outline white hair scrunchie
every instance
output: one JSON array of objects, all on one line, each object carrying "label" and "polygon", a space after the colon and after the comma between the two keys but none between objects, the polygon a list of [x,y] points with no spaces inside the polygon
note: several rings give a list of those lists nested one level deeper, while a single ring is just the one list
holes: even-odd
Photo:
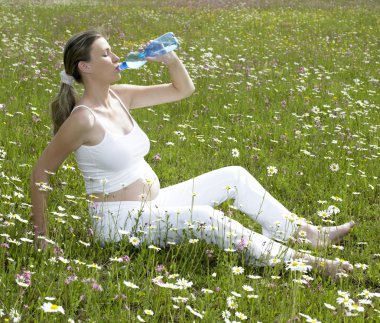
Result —
[{"label": "white hair scrunchie", "polygon": [[73,84],[75,80],[73,76],[69,75],[64,71],[66,70],[62,70],[60,73],[61,79],[61,83],[68,84],[66,85],[72,86],[72,84]]}]

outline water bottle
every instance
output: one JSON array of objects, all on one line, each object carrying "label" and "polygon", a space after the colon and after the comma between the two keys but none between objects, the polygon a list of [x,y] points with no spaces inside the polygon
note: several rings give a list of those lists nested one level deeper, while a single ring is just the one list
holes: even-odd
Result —
[{"label": "water bottle", "polygon": [[154,40],[142,51],[131,52],[127,55],[126,60],[119,65],[119,70],[121,71],[127,69],[136,69],[140,67],[146,63],[145,57],[152,57],[165,54],[178,48],[179,46],[179,41],[172,32],[168,32]]}]

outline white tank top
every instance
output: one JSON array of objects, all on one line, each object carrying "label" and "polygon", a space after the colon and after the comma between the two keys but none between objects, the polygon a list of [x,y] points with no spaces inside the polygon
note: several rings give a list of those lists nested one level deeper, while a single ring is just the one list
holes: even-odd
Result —
[{"label": "white tank top", "polygon": [[152,170],[148,163],[144,160],[144,156],[149,152],[150,146],[150,142],[147,136],[138,125],[120,99],[111,89],[110,91],[118,100],[131,119],[133,124],[133,128],[128,134],[116,137],[110,133],[100,120],[89,107],[83,105],[75,106],[71,113],[76,109],[80,107],[84,107],[90,111],[102,126],[104,128],[105,134],[101,142],[93,146],[85,145],[80,146],[74,153],[79,168],[83,176],[87,194],[98,193],[111,193],[121,189],[129,185],[141,177],[147,169]]}]

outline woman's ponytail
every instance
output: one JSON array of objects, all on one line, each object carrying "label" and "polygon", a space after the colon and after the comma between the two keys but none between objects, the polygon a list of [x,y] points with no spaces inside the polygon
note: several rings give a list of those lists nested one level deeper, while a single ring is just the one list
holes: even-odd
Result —
[{"label": "woman's ponytail", "polygon": [[[100,32],[92,30],[79,33],[71,37],[65,45],[63,59],[64,62],[65,78],[73,78],[77,83],[82,83],[82,77],[77,64],[81,61],[89,62],[91,58],[90,53],[93,42],[98,38],[103,37]],[[50,104],[50,110],[53,126],[53,133],[56,134],[63,123],[70,115],[77,101],[77,95],[73,86],[64,82],[61,82],[60,90],[58,94]]]},{"label": "woman's ponytail", "polygon": [[50,112],[52,120],[53,126],[53,134],[55,135],[59,129],[66,119],[70,116],[71,112],[76,104],[77,98],[76,91],[72,86],[65,83],[61,83],[60,91],[53,101],[51,102],[50,107]]}]

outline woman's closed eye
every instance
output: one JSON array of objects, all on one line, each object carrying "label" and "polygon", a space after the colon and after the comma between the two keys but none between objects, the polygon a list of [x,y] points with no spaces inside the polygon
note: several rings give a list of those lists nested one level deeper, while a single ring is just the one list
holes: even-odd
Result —
[{"label": "woman's closed eye", "polygon": [[106,49],[103,53],[102,57],[103,56],[104,57],[108,57],[110,55],[111,51],[110,49]]}]

